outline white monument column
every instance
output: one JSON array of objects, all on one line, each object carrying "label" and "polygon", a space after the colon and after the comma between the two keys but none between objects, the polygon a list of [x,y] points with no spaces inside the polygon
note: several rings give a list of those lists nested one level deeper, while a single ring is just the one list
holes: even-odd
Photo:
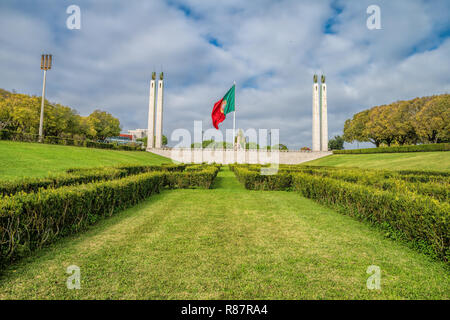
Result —
[{"label": "white monument column", "polygon": [[148,119],[148,132],[147,137],[148,135],[147,146],[147,150],[150,149],[154,148],[154,144],[155,122],[155,112],[156,88],[156,84],[155,77],[156,79],[156,74],[154,71],[152,74],[152,78],[150,82],[149,106]]},{"label": "white monument column", "polygon": [[161,148],[162,146],[163,118],[163,92],[164,88],[163,79],[163,74],[162,71],[160,75],[160,79],[158,82],[158,96],[157,101],[156,122],[156,138],[155,147],[157,148]]},{"label": "white monument column", "polygon": [[326,76],[322,75],[321,80],[321,151],[328,151],[328,132],[327,111],[327,93],[326,88],[325,77]]},{"label": "white monument column", "polygon": [[317,75],[314,75],[313,94],[312,118],[312,151],[320,151],[320,120],[319,99],[319,86],[317,82]]}]

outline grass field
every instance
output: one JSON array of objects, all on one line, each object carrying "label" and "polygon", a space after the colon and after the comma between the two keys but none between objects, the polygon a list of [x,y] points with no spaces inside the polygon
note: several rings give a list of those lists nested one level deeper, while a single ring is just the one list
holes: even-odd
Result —
[{"label": "grass field", "polygon": [[417,152],[413,153],[399,153],[359,154],[337,155],[332,155],[305,163],[308,165],[348,167],[358,167],[372,169],[406,169],[429,170],[450,170],[450,152]]},{"label": "grass field", "polygon": [[[227,167],[222,167],[212,190],[166,190],[136,206],[98,223],[85,232],[65,238],[6,268],[0,275],[0,299],[345,299],[450,299],[450,272],[445,263],[434,260],[398,242],[385,238],[382,232],[352,218],[320,205],[293,192],[273,191],[250,191],[243,188]],[[144,152],[129,152],[0,141],[0,179],[14,179],[25,176],[44,176],[51,172],[60,172],[72,167],[91,167],[124,163],[160,164],[171,160]],[[365,167],[369,168],[449,170],[448,152],[407,154],[335,155],[314,161],[307,164]],[[66,267],[77,264],[81,270],[81,290],[69,290],[66,286]],[[372,265],[381,267],[381,290],[370,291],[366,288],[367,268]]]},{"label": "grass field", "polygon": [[[225,166],[219,174],[213,190],[181,190],[165,191],[137,206],[99,223],[86,232],[64,239],[5,270],[0,280],[0,299],[20,298],[39,299],[296,299],[450,299],[450,277],[444,263],[433,261],[401,244],[385,238],[381,233],[362,223],[317,204],[293,192],[266,192],[245,190],[237,181],[232,173]],[[366,288],[367,268],[370,264],[381,267],[381,291],[371,291]],[[81,290],[68,290],[65,283],[68,276],[65,272],[68,265],[78,265],[81,270]]]},{"label": "grass field", "polygon": [[33,177],[46,176],[50,172],[54,173],[61,172],[69,168],[78,167],[86,167],[109,166],[122,163],[159,165],[158,164],[171,162],[171,160],[160,156],[145,152],[118,151],[88,148],[68,146],[52,145],[44,144],[4,141],[0,141],[0,179],[5,180],[9,180],[16,179],[20,177]]}]

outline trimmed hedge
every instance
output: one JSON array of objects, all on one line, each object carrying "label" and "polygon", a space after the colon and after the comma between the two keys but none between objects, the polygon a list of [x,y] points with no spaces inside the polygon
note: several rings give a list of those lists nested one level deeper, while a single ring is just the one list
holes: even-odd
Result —
[{"label": "trimmed hedge", "polygon": [[232,170],[233,170],[238,180],[244,185],[246,189],[255,190],[289,190],[291,186],[292,176],[290,173],[284,172],[280,172],[274,175],[260,175],[260,171],[252,171],[244,167],[234,166]]},{"label": "trimmed hedge", "polygon": [[[55,136],[44,136],[43,143],[48,144],[52,144],[83,147],[105,149],[109,149],[127,151],[145,151],[139,144],[127,145],[120,145],[112,143],[107,143],[99,142],[88,140],[79,140],[68,138],[63,138]],[[0,131],[0,140],[7,140],[25,142],[39,142],[39,135],[13,131],[4,129]]]},{"label": "trimmed hedge", "polygon": [[[168,172],[177,171],[184,171],[187,165],[183,164],[179,164],[177,165],[173,164],[151,165],[127,164],[120,164],[111,168],[116,168],[121,170],[125,170],[128,175],[138,174],[143,173],[155,171],[170,171]],[[65,171],[71,173],[83,172],[93,170],[93,168],[72,168]],[[102,168],[107,168],[106,166]]]},{"label": "trimmed hedge", "polygon": [[[450,185],[448,180],[421,182],[411,182],[401,178],[405,176],[400,175],[393,171],[373,170],[306,170],[305,173],[321,176],[358,184],[370,186],[383,190],[389,190],[395,193],[402,193],[407,194],[411,192],[424,195],[429,196],[441,201],[449,201]],[[409,178],[416,177],[411,175],[410,174]]]},{"label": "trimmed hedge", "polygon": [[303,173],[293,174],[293,188],[304,196],[325,204],[363,220],[369,221],[391,231],[395,234],[414,243],[418,248],[443,260],[448,262],[450,257],[450,237],[449,233],[450,207],[449,203],[440,203],[436,200],[423,196],[411,194],[405,195],[380,190],[370,187],[324,177],[315,176]]},{"label": "trimmed hedge", "polygon": [[66,170],[66,173],[51,176],[42,178],[27,178],[11,181],[0,181],[0,196],[12,195],[21,191],[28,193],[37,191],[41,188],[58,188],[64,186],[74,185],[99,181],[112,180],[142,173],[157,171],[168,172],[182,172],[186,167],[186,165],[179,165],[165,164],[160,166],[142,165],[121,165],[114,167],[82,168],[74,168]]},{"label": "trimmed hedge", "polygon": [[178,188],[202,188],[209,189],[213,183],[217,175],[220,168],[219,166],[208,166],[200,170],[195,170],[180,172],[174,172],[166,173],[164,177],[165,177],[164,185],[171,189]]},{"label": "trimmed hedge", "polygon": [[139,175],[132,176],[121,179],[73,186],[62,187],[57,189],[42,189],[35,193],[19,193],[11,197],[7,196],[0,200],[0,264],[4,264],[12,261],[63,236],[77,232],[96,222],[103,217],[109,216],[118,211],[131,206],[159,191],[164,180],[164,173],[151,172]]},{"label": "trimmed hedge", "polygon": [[364,149],[342,150],[333,150],[333,154],[360,154],[383,153],[393,153],[416,152],[422,152],[445,151],[450,151],[450,143],[440,143],[436,144],[428,144],[416,145],[398,146],[388,147],[368,148]]},{"label": "trimmed hedge", "polygon": [[450,171],[438,171],[420,170],[400,170],[395,172],[399,173],[397,174],[406,175],[417,175],[433,177],[450,177]]},{"label": "trimmed hedge", "polygon": [[4,196],[7,195],[12,195],[21,191],[26,193],[38,191],[41,188],[47,189],[48,188],[59,188],[59,187],[99,181],[117,179],[128,175],[126,170],[117,168],[96,168],[92,169],[87,169],[42,178],[27,178],[11,181],[0,181],[0,195]]}]

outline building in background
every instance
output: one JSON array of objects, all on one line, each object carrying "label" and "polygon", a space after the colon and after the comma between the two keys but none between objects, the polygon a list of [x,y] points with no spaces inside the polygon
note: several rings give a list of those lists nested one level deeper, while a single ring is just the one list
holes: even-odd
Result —
[{"label": "building in background", "polygon": [[148,129],[135,129],[133,130],[128,130],[128,134],[132,136],[131,140],[136,141],[136,139],[142,139],[146,137],[148,133]]}]

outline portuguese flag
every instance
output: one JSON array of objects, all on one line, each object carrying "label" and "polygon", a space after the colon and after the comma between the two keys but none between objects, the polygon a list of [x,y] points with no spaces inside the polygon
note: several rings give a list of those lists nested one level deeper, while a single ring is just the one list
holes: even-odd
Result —
[{"label": "portuguese flag", "polygon": [[214,127],[218,130],[218,124],[224,121],[226,117],[226,114],[235,111],[235,85],[233,85],[228,91],[223,98],[216,102],[214,105],[211,116],[212,116],[212,122]]}]

